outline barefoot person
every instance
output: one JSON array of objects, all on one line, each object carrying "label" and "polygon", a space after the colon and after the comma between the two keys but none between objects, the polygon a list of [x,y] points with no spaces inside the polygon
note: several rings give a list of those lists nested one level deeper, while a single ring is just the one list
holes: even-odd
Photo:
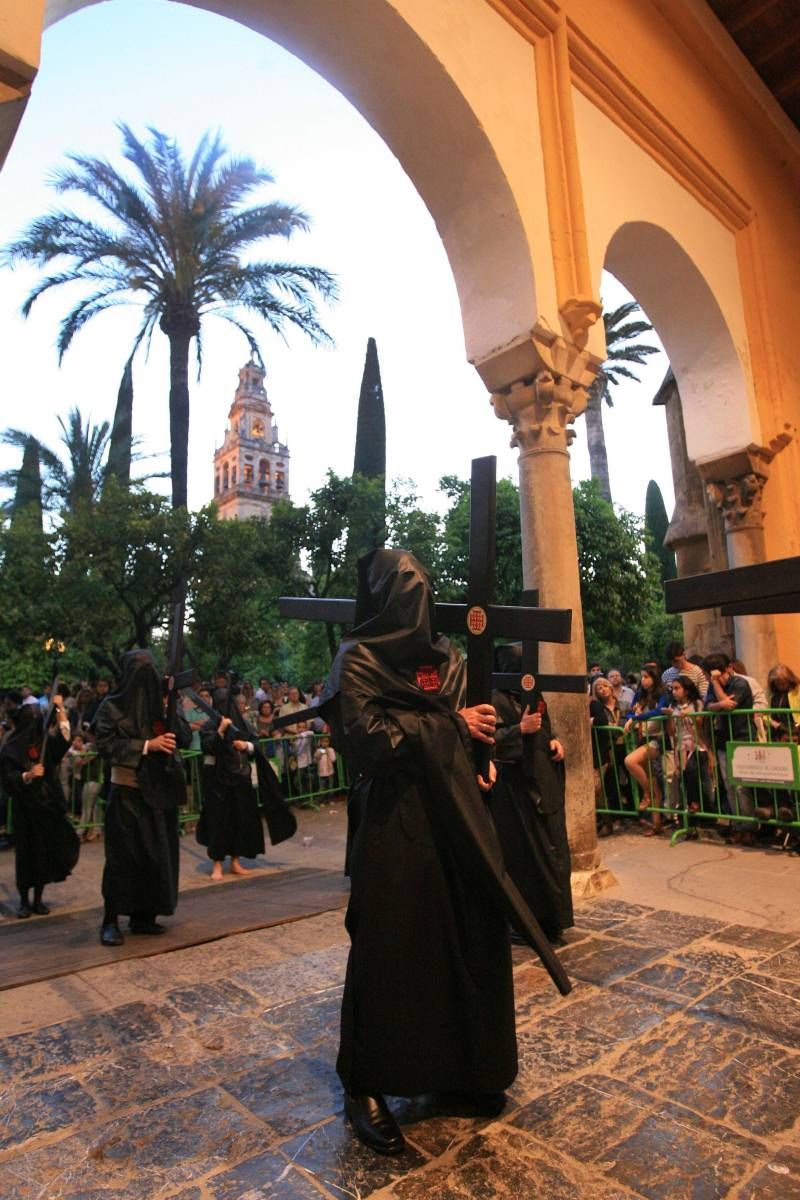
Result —
[{"label": "barefoot person", "polygon": [[124,940],[117,920],[122,913],[130,917],[129,933],[152,935],[163,933],[165,928],[156,921],[156,915],[171,915],[176,908],[178,891],[178,807],[185,802],[185,780],[178,750],[190,747],[191,731],[180,713],[175,716],[175,731],[166,729],[162,679],[148,650],[133,650],[124,656],[120,689],[107,697],[98,710],[95,722],[98,752],[107,756],[111,766],[111,786],[105,821],[105,867],[101,886],[105,906],[100,936],[102,945],[117,946]]},{"label": "barefoot person", "polygon": [[[20,900],[17,916],[25,919],[33,914],[46,915],[50,910],[43,900],[43,890],[48,883],[61,882],[72,872],[78,860],[80,848],[79,838],[67,815],[67,805],[60,780],[59,766],[70,745],[70,724],[64,708],[64,697],[59,691],[52,699],[52,711],[46,716],[34,705],[20,704],[13,712],[14,728],[0,750],[0,778],[3,787],[11,797],[14,838],[16,882]],[[44,736],[44,722],[48,721],[48,733]]]},{"label": "barefoot person", "polygon": [[[493,741],[496,713],[489,703],[464,708],[465,665],[459,652],[433,630],[433,596],[427,571],[406,551],[380,549],[360,560],[355,625],[340,647],[321,706],[355,777],[349,807],[351,896],[345,921],[351,941],[343,999],[337,1070],[345,1090],[345,1111],[357,1137],[378,1153],[401,1154],[405,1139],[383,1097],[436,1093],[479,1114],[499,1114],[517,1070],[513,991],[507,917],[495,888],[496,876],[475,848],[487,845],[493,865],[499,858],[499,844],[480,789],[488,789],[491,780],[477,779],[472,744]],[[468,813],[472,832],[468,837],[463,814]]]},{"label": "barefoot person", "polygon": [[[213,864],[211,879],[216,882],[223,879],[223,862],[228,855],[231,859],[230,874],[242,876],[249,872],[241,863],[240,857],[254,859],[265,850],[264,834],[258,807],[258,799],[254,784],[254,762],[257,734],[246,726],[248,737],[234,727],[231,717],[225,716],[218,726],[209,721],[201,731],[201,744],[203,751],[203,809],[196,833],[197,842],[205,847]],[[228,696],[219,690],[214,697],[220,712],[224,711]]]}]

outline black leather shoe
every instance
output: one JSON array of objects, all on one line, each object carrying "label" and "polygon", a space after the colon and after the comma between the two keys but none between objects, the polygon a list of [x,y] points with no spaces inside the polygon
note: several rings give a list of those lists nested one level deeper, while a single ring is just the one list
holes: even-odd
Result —
[{"label": "black leather shoe", "polygon": [[355,1134],[361,1142],[382,1155],[396,1155],[402,1153],[406,1144],[402,1133],[395,1119],[382,1096],[353,1095],[345,1093],[345,1113]]},{"label": "black leather shoe", "polygon": [[18,907],[16,915],[20,919],[25,919],[30,917],[32,911],[30,907],[27,903],[23,903]]},{"label": "black leather shoe", "polygon": [[30,908],[32,912],[37,915],[49,915],[50,909],[48,905],[41,901],[35,901]]},{"label": "black leather shoe", "polygon": [[129,933],[136,935],[158,935],[166,933],[166,927],[157,923],[154,919],[131,919],[129,925]]},{"label": "black leather shoe", "polygon": [[100,941],[102,945],[110,947],[121,946],[124,942],[124,938],[116,922],[110,922],[103,925],[100,932]]}]

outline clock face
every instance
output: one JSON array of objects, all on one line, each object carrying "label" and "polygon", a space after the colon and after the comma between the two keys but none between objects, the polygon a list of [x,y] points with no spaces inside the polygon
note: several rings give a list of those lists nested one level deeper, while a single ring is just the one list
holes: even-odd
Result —
[{"label": "clock face", "polygon": [[255,438],[261,438],[264,434],[264,427],[262,422],[258,420],[253,422],[252,429],[252,436]]}]

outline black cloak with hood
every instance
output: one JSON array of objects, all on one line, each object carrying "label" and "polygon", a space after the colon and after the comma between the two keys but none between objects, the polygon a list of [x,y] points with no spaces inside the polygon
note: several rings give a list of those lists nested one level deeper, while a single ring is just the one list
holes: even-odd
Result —
[{"label": "black cloak with hood", "polygon": [[348,1091],[410,1096],[432,1091],[502,1091],[512,1083],[517,1069],[514,1009],[504,870],[493,825],[478,785],[467,725],[455,714],[464,703],[465,668],[460,653],[433,630],[434,608],[429,576],[415,558],[405,551],[380,549],[360,560],[355,626],[340,647],[321,706],[355,777],[351,802],[352,834],[350,852],[351,896],[345,920],[352,942],[343,997],[341,1040],[337,1069]]},{"label": "black cloak with hood", "polygon": [[175,911],[178,888],[178,804],[181,799],[180,780],[185,779],[178,750],[190,747],[191,731],[180,713],[176,715],[174,727],[177,748],[172,757],[159,753],[143,756],[144,742],[166,731],[161,677],[148,650],[132,650],[123,656],[120,688],[101,703],[95,719],[98,752],[106,757],[113,772],[115,767],[127,768],[132,774],[130,784],[112,783],[105,818],[105,844],[106,860],[102,888],[108,913],[142,916],[168,915]]},{"label": "black cloak with hood", "polygon": [[[57,724],[52,725],[48,737],[44,738],[44,717],[37,705],[20,705],[15,714],[15,728],[0,748],[0,778],[3,787],[12,798],[12,815],[15,852],[16,884],[22,895],[32,888],[43,888],[47,883],[63,881],[73,870],[78,860],[80,848],[79,838],[67,814],[68,809],[59,777],[59,766],[70,745],[70,740],[64,738]],[[45,769],[45,775],[25,784],[21,776],[41,761]]]},{"label": "black cloak with hood", "polygon": [[[266,849],[258,805],[258,796],[252,782],[251,763],[255,761],[247,752],[234,749],[233,740],[247,740],[257,747],[257,734],[239,713],[238,728],[230,725],[222,735],[210,719],[199,733],[204,757],[202,772],[203,806],[196,832],[196,841],[207,848],[208,857],[213,861],[221,862],[227,855],[254,859]],[[224,712],[228,708],[225,689],[216,692],[214,698],[219,711]]]},{"label": "black cloak with hood", "polygon": [[[520,695],[506,691],[494,693],[492,699],[498,720],[495,736],[498,779],[492,791],[490,806],[499,835],[508,871],[546,935],[554,939],[565,929],[574,925],[571,891],[571,867],[565,816],[564,766],[553,761],[549,745],[554,736],[546,702],[537,687],[533,694],[533,704],[542,716],[541,730],[526,737],[525,752],[519,723],[522,715]],[[499,672],[515,674],[521,671],[521,645],[513,644],[497,648],[494,664]]]}]

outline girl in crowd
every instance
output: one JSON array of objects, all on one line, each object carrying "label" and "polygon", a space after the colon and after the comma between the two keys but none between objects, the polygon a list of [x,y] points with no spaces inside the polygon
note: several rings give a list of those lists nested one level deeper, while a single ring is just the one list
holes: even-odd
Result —
[{"label": "girl in crowd", "polygon": [[[636,725],[642,743],[625,757],[624,764],[627,771],[637,781],[642,793],[639,805],[640,811],[660,807],[662,800],[661,788],[654,769],[667,745],[667,738],[662,717],[670,695],[661,682],[658,667],[651,662],[642,666],[639,692],[632,715],[624,725],[626,733]],[[653,811],[652,822],[645,831],[648,837],[661,831],[662,821],[660,814]]]},{"label": "girl in crowd", "polygon": [[669,723],[669,731],[674,740],[679,771],[682,796],[690,812],[713,811],[713,790],[708,765],[709,757],[705,731],[706,721],[695,716],[703,709],[703,701],[694,681],[688,675],[679,675],[669,686],[672,696],[672,719]]},{"label": "girl in crowd", "polygon": [[[625,764],[625,750],[623,732],[624,714],[621,710],[611,684],[606,678],[599,676],[592,682],[589,712],[592,728],[593,763],[600,776],[601,786],[600,798],[613,808],[630,808],[630,791],[627,781],[623,784],[621,780]],[[598,836],[609,836],[613,831],[613,819],[607,816],[598,825]]]}]

